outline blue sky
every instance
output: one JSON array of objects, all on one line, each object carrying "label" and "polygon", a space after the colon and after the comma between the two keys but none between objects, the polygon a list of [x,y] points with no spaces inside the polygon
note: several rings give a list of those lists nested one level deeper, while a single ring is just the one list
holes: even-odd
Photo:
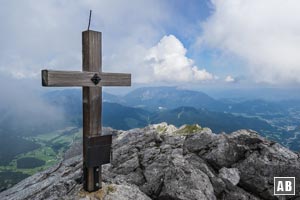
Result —
[{"label": "blue sky", "polygon": [[31,0],[19,1],[1,1],[0,12],[1,33],[0,76],[2,80],[18,80],[39,81],[41,69],[45,68],[61,70],[81,70],[81,32],[87,28],[89,9],[93,10],[91,29],[103,32],[103,71],[132,73],[134,87],[147,85],[173,85],[192,88],[203,87],[298,87],[300,80],[300,27],[299,1],[295,0],[286,1],[282,0],[191,0],[187,1],[177,0],[133,0],[129,1],[113,0],[86,0],[80,1],[62,0]]}]

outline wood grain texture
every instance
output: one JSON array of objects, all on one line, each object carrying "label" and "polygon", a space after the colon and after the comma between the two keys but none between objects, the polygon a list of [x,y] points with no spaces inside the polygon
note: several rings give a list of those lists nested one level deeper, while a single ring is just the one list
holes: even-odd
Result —
[{"label": "wood grain texture", "polygon": [[[84,31],[82,34],[82,45],[83,63],[82,68],[84,72],[78,73],[74,73],[78,76],[74,79],[78,79],[75,81],[87,81],[91,83],[83,87],[83,144],[85,144],[85,140],[90,136],[100,134],[101,136],[102,118],[101,120],[102,112],[102,87],[88,87],[94,85],[90,79],[94,74],[94,73],[83,73],[86,72],[96,72],[100,73],[102,71],[101,50],[101,33],[93,31]],[[94,180],[94,168],[87,168],[87,173],[85,178],[84,176],[84,183],[86,191],[94,191],[98,188],[95,188],[95,182],[99,180]],[[86,153],[84,150],[83,155],[83,161],[86,157]],[[98,176],[101,181],[101,169]],[[83,75],[86,79],[86,80],[79,78]],[[85,76],[89,74],[92,76],[88,77]],[[98,183],[101,189],[101,182]],[[48,84],[49,82],[49,75],[48,77]],[[87,149],[84,146],[83,149]]]},{"label": "wood grain texture", "polygon": [[[81,86],[84,87],[91,87],[114,86],[130,86],[131,84],[131,74],[121,73],[108,73],[96,71],[97,72],[92,72],[82,71],[84,72],[76,71],[64,71],[46,70],[42,70],[42,86],[71,87]],[[91,81],[91,78],[96,74],[101,78],[100,82],[96,85]]]},{"label": "wood grain texture", "polygon": [[[131,86],[131,74],[119,73],[108,73],[102,72],[102,67],[101,32],[98,32],[89,30],[82,32],[82,54],[83,58],[82,62],[82,72],[78,71],[66,71],[42,70],[41,77],[42,75],[42,86],[49,86],[63,87],[70,86],[83,86],[83,154],[83,160],[88,157],[85,146],[87,137],[98,135],[102,135],[102,86]],[[94,191],[101,187],[102,180],[101,171],[101,166],[92,168],[86,167],[84,164],[84,189],[90,192]],[[101,79],[99,83],[95,84],[91,79],[96,73]]]}]

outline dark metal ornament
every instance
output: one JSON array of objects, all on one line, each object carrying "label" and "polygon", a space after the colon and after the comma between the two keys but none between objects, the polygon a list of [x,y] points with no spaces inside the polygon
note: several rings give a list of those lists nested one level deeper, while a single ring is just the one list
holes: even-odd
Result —
[{"label": "dark metal ornament", "polygon": [[101,80],[101,78],[97,75],[99,74],[94,74],[94,75],[91,79],[91,80],[96,86]]}]

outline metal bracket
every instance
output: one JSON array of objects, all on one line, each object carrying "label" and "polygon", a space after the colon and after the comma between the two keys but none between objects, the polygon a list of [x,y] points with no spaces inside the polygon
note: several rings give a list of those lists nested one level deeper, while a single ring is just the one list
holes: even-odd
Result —
[{"label": "metal bracket", "polygon": [[112,136],[113,135],[106,135],[100,136],[91,136],[86,138],[85,141],[85,150],[86,154],[84,162],[87,168],[88,167],[96,167],[100,166],[104,164],[110,163],[111,152]]},{"label": "metal bracket", "polygon": [[99,178],[99,174],[101,173],[100,169],[101,171],[101,167],[94,167],[93,171],[94,169],[94,186],[95,190],[96,190],[100,189],[102,180],[100,179]]},{"label": "metal bracket", "polygon": [[99,74],[94,74],[94,75],[91,79],[91,80],[96,86],[101,80],[101,78],[97,75]]}]

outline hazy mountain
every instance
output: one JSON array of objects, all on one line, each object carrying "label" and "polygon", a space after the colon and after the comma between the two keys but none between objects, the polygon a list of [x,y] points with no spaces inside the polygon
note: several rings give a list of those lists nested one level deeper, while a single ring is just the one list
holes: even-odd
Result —
[{"label": "hazy mountain", "polygon": [[245,87],[239,88],[228,88],[224,87],[214,88],[207,88],[203,87],[201,90],[210,96],[217,99],[225,98],[227,99],[229,98],[249,100],[262,99],[268,101],[278,101],[294,99],[300,99],[300,88],[298,87],[290,88],[288,87],[268,88],[261,86],[262,87],[257,87],[253,88],[249,87],[249,88]]},{"label": "hazy mountain", "polygon": [[[268,114],[268,113],[275,114],[275,113],[283,115],[287,114],[287,110],[291,108],[296,108],[300,109],[300,100],[269,101],[261,99],[246,100],[242,98],[235,98],[215,99],[202,92],[180,89],[173,87],[146,87],[142,88],[139,88],[131,92],[124,96],[117,96],[103,91],[103,102],[118,103],[126,106],[142,108],[151,111],[174,109],[180,107],[188,107],[201,108],[213,111],[236,113],[246,113],[252,115],[259,113]],[[73,107],[68,106],[67,104],[73,104],[75,100],[77,105],[81,104],[82,94],[80,89],[69,89],[65,90],[60,90],[48,92],[44,96],[46,100],[52,104],[63,104],[71,109],[66,112],[71,113],[73,112],[78,113],[78,111],[82,109],[81,106]]]},{"label": "hazy mountain", "polygon": [[[50,104],[55,104],[64,105],[77,103],[75,104],[82,104],[82,90],[80,89],[66,89],[64,90],[56,90],[48,92],[43,95],[43,97],[46,101],[52,103]],[[118,103],[122,103],[123,101],[121,96],[114,95],[106,92],[103,92],[102,94],[103,102],[109,102]],[[73,112],[77,112],[83,108],[79,106],[80,107],[73,108],[69,107],[72,109],[68,111],[68,113]]]},{"label": "hazy mountain", "polygon": [[[201,106],[209,107],[209,105],[223,105],[203,93],[185,90],[178,90],[172,87],[163,87],[161,88],[140,88],[130,93],[124,97],[126,103],[131,102],[132,105],[142,105],[138,103],[144,103],[143,106],[136,106],[139,107],[144,107],[145,109],[126,106],[116,103],[103,102],[103,126],[109,126],[113,128],[127,130],[131,128],[142,127],[150,123],[159,123],[163,121],[179,126],[186,124],[198,124],[209,127],[216,132],[222,132],[220,131],[231,132],[243,128],[247,128],[263,132],[266,130],[272,131],[274,128],[264,121],[254,118],[248,118],[240,116],[235,116],[228,113],[216,112],[201,108],[199,110],[196,105]],[[79,90],[61,91],[49,93],[48,99],[50,103],[62,108],[65,112],[70,121],[80,126],[82,122],[82,102]],[[147,111],[145,108],[153,108],[159,104],[167,109]],[[196,106],[186,106],[176,107],[176,105],[181,105],[184,104]]]},{"label": "hazy mountain", "polygon": [[[287,122],[288,116],[287,110],[291,108],[297,108],[297,101],[270,102],[263,100],[253,100],[238,102],[228,100],[223,102],[216,100],[201,92],[178,89],[174,87],[151,87],[147,88],[139,88],[122,97],[103,92],[103,125],[119,129],[127,129],[144,126],[150,123],[156,123],[164,121],[178,125],[189,123],[198,123],[203,126],[210,126],[215,132],[224,131],[228,132],[242,128],[251,128],[258,131],[263,132],[263,130],[273,131],[273,127],[266,122],[258,119],[232,115],[227,113],[239,113],[252,116],[257,116],[268,115],[273,116],[264,119],[274,119],[271,117],[281,117],[282,119],[274,121],[281,127],[285,126],[296,125],[297,113]],[[71,125],[82,126],[82,94],[81,89],[70,89],[66,90],[56,90],[45,93],[42,97],[46,103],[52,107],[62,111],[61,114],[65,120],[61,120],[53,126],[53,123],[46,124],[47,120],[42,124],[33,122],[30,124],[24,124],[22,120],[16,124],[14,124],[16,116],[15,112],[10,112],[6,109],[0,117],[0,133],[5,133],[21,135],[30,134],[36,134],[49,131],[52,128],[60,128],[64,126]],[[180,119],[181,115],[186,117]]]},{"label": "hazy mountain", "polygon": [[142,109],[129,107],[125,106],[115,103],[110,103],[104,102],[103,105],[103,126],[114,127],[112,128],[126,130],[133,128],[138,128],[143,127],[148,124],[149,118],[151,114],[151,113],[147,111]]},{"label": "hazy mountain", "polygon": [[276,114],[276,113],[284,115],[285,114],[287,114],[286,109],[278,102],[270,102],[263,100],[257,99],[255,100],[249,100],[241,102],[229,103],[227,103],[228,107],[228,112],[239,113],[243,113],[252,114],[254,115],[258,113],[268,114],[269,113]]},{"label": "hazy mountain", "polygon": [[225,106],[223,103],[218,101],[214,99],[202,92],[180,89],[175,88],[177,87],[146,87],[144,88],[139,88],[127,94],[124,98],[127,105],[137,107],[154,110],[165,109],[173,109],[182,106],[188,106],[198,108],[205,108],[211,110],[223,110]]},{"label": "hazy mountain", "polygon": [[172,110],[168,110],[159,112],[152,116],[151,121],[153,123],[158,123],[164,121],[175,125],[180,126],[184,124],[200,124],[201,126],[210,127],[214,132],[218,133],[223,131],[228,133],[229,132],[235,131],[239,129],[251,129],[262,132],[262,133],[266,130],[272,131],[274,128],[264,121],[257,118],[248,118],[240,116],[236,116],[228,113],[215,112],[202,109],[198,109],[191,107],[181,107]]},{"label": "hazy mountain", "polygon": [[[110,103],[120,99],[116,96],[108,93],[103,92],[103,97],[104,101],[102,104],[103,108],[102,113],[103,126],[109,126],[118,129],[123,129],[127,130],[132,128],[141,127],[147,125],[147,119],[150,114],[148,111],[137,108],[130,107],[115,103]],[[56,91],[50,92],[46,94],[48,102],[63,109],[69,121],[79,126],[82,126],[82,94],[80,90],[62,90],[60,91]]]}]

